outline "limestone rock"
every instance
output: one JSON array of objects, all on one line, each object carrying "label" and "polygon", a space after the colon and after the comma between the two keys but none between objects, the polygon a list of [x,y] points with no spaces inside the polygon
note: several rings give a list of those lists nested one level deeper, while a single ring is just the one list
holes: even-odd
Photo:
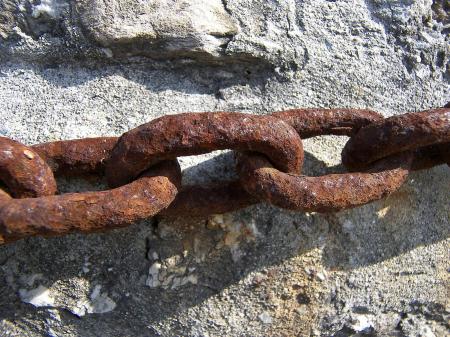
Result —
[{"label": "limestone rock", "polygon": [[230,40],[238,31],[238,27],[226,10],[220,0],[169,0],[148,1],[132,0],[83,0],[74,2],[73,6],[79,18],[79,22],[86,35],[102,47],[111,49],[114,56],[120,55],[124,56],[143,55],[159,58],[170,56],[197,56],[218,57],[223,54],[224,48]]},{"label": "limestone rock", "polygon": [[[375,203],[332,214],[292,212],[262,203],[234,213],[207,218],[151,219],[109,232],[88,235],[76,234],[46,239],[35,237],[0,246],[0,335],[19,337],[63,336],[67,337],[128,336],[138,337],[211,336],[448,336],[448,295],[450,231],[450,170],[444,165],[412,173],[400,190]],[[450,84],[448,0],[364,0],[342,1],[314,0],[253,0],[191,1],[181,8],[180,1],[70,0],[0,0],[0,134],[28,144],[85,137],[118,136],[130,129],[164,115],[190,111],[237,111],[260,114],[298,107],[340,107],[369,108],[388,116],[443,106],[450,100]],[[184,185],[213,183],[236,178],[234,153],[219,151],[210,154],[180,157]],[[305,158],[303,173],[312,176],[341,172],[341,150],[348,138],[328,136],[304,140]],[[100,179],[57,178],[60,193],[107,189]]]}]

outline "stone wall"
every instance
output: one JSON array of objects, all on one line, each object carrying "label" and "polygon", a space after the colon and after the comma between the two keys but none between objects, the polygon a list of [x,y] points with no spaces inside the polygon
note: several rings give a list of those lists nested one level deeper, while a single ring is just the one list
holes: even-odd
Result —
[{"label": "stone wall", "polygon": [[[209,219],[151,219],[124,229],[96,235],[71,235],[54,239],[32,238],[0,247],[0,336],[369,336],[444,336],[448,330],[448,290],[450,214],[450,168],[443,166],[412,174],[402,188],[388,198],[362,207],[329,215],[289,212],[264,204]],[[261,114],[294,107],[340,107],[371,108],[387,116],[441,106],[449,101],[449,2],[440,0],[335,0],[102,0],[0,0],[0,134],[30,144],[53,140],[118,134],[161,115],[190,111],[237,111]],[[180,158],[186,183],[206,182],[233,177],[233,156],[224,150],[208,155]],[[304,174],[316,175],[341,171],[340,150],[347,140],[343,137],[325,136],[305,141],[306,159]],[[105,184],[73,179],[58,181],[62,192],[104,188]]]}]

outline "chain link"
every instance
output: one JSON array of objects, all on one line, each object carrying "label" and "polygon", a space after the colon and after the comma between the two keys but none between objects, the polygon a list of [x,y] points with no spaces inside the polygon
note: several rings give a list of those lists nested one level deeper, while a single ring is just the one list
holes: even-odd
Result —
[{"label": "chain link", "polygon": [[[404,182],[412,170],[424,169],[445,163],[450,164],[450,107],[442,108],[384,118],[374,111],[357,109],[300,109],[277,112],[270,115],[256,115],[227,112],[188,113],[164,116],[129,131],[120,137],[102,137],[44,143],[28,147],[6,137],[0,137],[0,181],[5,185],[0,191],[0,243],[7,243],[33,235],[52,236],[75,232],[96,232],[124,226],[155,215],[166,217],[195,216],[203,217],[232,211],[263,201],[291,210],[333,212],[362,205],[384,197],[397,190]],[[238,179],[213,185],[181,186],[181,171],[176,157],[206,153],[220,149],[235,149]],[[350,137],[342,153],[342,162],[352,172],[314,177],[301,175],[304,154],[302,140],[321,135],[344,135]],[[112,190],[56,195],[55,175],[82,175],[88,173],[105,174]]]}]

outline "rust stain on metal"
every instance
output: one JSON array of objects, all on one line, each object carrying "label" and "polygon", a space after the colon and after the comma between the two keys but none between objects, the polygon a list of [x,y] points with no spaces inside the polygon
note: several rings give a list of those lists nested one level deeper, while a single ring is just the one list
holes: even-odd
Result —
[{"label": "rust stain on metal", "polygon": [[276,112],[271,115],[281,119],[290,125],[295,129],[302,139],[313,137],[326,134],[343,135],[351,136],[362,127],[371,123],[385,119],[382,115],[374,111],[363,109],[324,109],[309,108],[305,109],[295,109]]},{"label": "rust stain on metal", "polygon": [[12,199],[10,195],[6,192],[0,188],[0,208],[6,203],[4,202],[10,201]]},{"label": "rust stain on metal", "polygon": [[105,231],[113,228],[125,226],[142,219],[152,216],[169,205],[177,195],[177,186],[180,182],[180,170],[176,161],[164,161],[148,170],[139,178],[131,183],[112,190],[96,192],[74,193],[55,196],[49,196],[37,198],[15,199],[5,203],[0,209],[0,235],[4,242],[11,242],[26,237],[35,235],[50,236],[60,235],[75,232],[89,232]]},{"label": "rust stain on metal", "polygon": [[410,150],[415,150],[422,147],[434,144],[445,143],[450,141],[450,109],[446,108],[442,108],[413,113],[409,113],[388,118],[374,123],[361,128],[356,135],[349,140],[342,153],[343,163],[352,170],[361,169],[375,161],[393,154]]},{"label": "rust stain on metal", "polygon": [[5,137],[0,137],[0,179],[8,188],[14,197],[19,198],[44,196],[56,193],[56,183],[52,171],[45,161],[32,149],[18,142]]},{"label": "rust stain on metal", "polygon": [[301,169],[303,160],[303,151],[301,139],[295,131],[281,120],[271,116],[261,116],[239,113],[221,112],[213,113],[187,113],[165,116],[138,127],[124,134],[119,140],[106,164],[106,175],[111,186],[116,186],[126,183],[151,165],[161,160],[174,158],[178,156],[196,155],[222,149],[232,149],[240,151],[250,150],[265,154],[277,168],[286,172],[298,173]]},{"label": "rust stain on metal", "polygon": [[412,170],[419,170],[428,169],[433,167],[439,165],[445,164],[450,165],[450,143],[443,143],[441,144],[436,144],[423,147],[420,148],[415,151],[413,164],[412,165]]},{"label": "rust stain on metal", "polygon": [[239,181],[234,181],[222,183],[218,185],[194,186],[187,186],[183,187],[169,207],[158,214],[164,217],[178,217],[182,216],[199,217],[203,217],[214,214],[221,214],[233,211],[250,206],[258,202],[258,199],[247,193]]},{"label": "rust stain on metal", "polygon": [[[332,212],[361,205],[384,197],[396,190],[400,187],[408,175],[412,160],[412,155],[408,153],[395,157],[383,159],[371,167],[367,172],[358,173],[333,174],[317,177],[310,177],[302,175],[286,174],[274,168],[264,157],[254,154],[241,154],[238,163],[238,169],[243,187],[251,194],[270,203],[285,209],[321,212]],[[343,110],[339,109],[303,109],[275,113],[305,137],[334,134],[339,135],[354,135],[363,126],[378,120],[382,120],[382,116],[372,111],[352,109]]]},{"label": "rust stain on metal", "polygon": [[49,165],[55,174],[59,175],[63,174],[65,175],[89,173],[101,173],[104,169],[105,162],[117,141],[118,137],[98,137],[96,138],[77,139],[71,140],[59,141],[44,143],[32,146],[32,149],[42,157]]},{"label": "rust stain on metal", "polygon": [[437,144],[437,146],[439,150],[441,158],[443,162],[447,163],[448,166],[450,166],[450,141],[449,143]]},{"label": "rust stain on metal", "polygon": [[[121,138],[104,137],[52,142],[30,147],[0,136],[0,179],[8,188],[4,191],[0,188],[0,244],[33,235],[55,236],[73,232],[94,232],[124,226],[156,214],[167,217],[200,216],[229,212],[264,200],[287,209],[322,212],[331,212],[364,204],[382,198],[398,189],[412,170],[427,168],[444,163],[450,164],[450,109],[443,108],[385,118],[374,111],[357,109],[300,109],[276,112],[271,115],[261,116],[237,113],[188,113],[161,117],[126,133]],[[175,157],[205,153],[219,149],[237,149],[239,180],[215,185],[181,187],[181,171]],[[363,172],[336,174],[314,177],[299,175],[303,161],[302,139],[327,134],[351,136],[343,152],[343,163],[352,168],[364,168]],[[105,172],[112,187],[137,179],[131,183],[108,191],[55,195],[56,185],[52,172],[64,175]],[[14,196],[25,199],[12,199],[7,190]]]},{"label": "rust stain on metal", "polygon": [[397,190],[403,183],[407,177],[412,159],[412,154],[402,154],[397,157],[386,158],[375,164],[367,173],[356,173],[334,174],[316,177],[301,176],[283,173],[273,168],[263,156],[253,155],[240,165],[241,182],[248,192],[261,199],[285,209],[321,212],[333,212],[362,205],[382,198]]}]

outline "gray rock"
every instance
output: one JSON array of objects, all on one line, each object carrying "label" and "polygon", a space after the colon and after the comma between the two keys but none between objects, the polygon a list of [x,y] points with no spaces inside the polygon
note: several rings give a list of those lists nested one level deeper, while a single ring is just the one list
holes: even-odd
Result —
[{"label": "gray rock", "polygon": [[218,0],[200,0],[188,1],[184,0],[164,1],[116,0],[111,1],[91,0],[74,1],[73,6],[83,30],[95,43],[112,51],[110,57],[130,56],[143,55],[161,59],[187,57],[217,58],[223,56],[226,46],[238,31],[237,25],[224,8],[222,1]]},{"label": "gray rock", "polygon": [[[448,166],[438,166],[430,170],[412,173],[401,189],[382,201],[334,214],[289,212],[263,203],[231,214],[203,219],[150,219],[121,230],[89,235],[71,235],[52,239],[32,238],[0,247],[0,335],[21,336],[139,336],[340,336],[376,334],[382,336],[448,335],[448,288],[450,220],[450,178]],[[450,100],[448,22],[442,1],[405,0],[301,1],[226,0],[223,8],[239,30],[216,38],[228,39],[215,56],[200,57],[194,62],[184,54],[176,60],[155,60],[152,55],[130,57],[113,51],[115,41],[106,47],[89,34],[74,1],[0,1],[0,32],[0,134],[30,144],[60,139],[119,134],[159,116],[188,111],[240,111],[259,114],[296,107],[348,107],[371,108],[387,116],[441,106]],[[221,151],[206,155],[180,158],[185,183],[202,183],[235,177],[233,155]],[[304,141],[306,159],[303,174],[317,175],[340,171],[340,152],[347,139],[340,137],[318,137]],[[105,184],[77,179],[59,179],[60,192],[106,188]],[[111,33],[124,32],[118,25]]]}]

